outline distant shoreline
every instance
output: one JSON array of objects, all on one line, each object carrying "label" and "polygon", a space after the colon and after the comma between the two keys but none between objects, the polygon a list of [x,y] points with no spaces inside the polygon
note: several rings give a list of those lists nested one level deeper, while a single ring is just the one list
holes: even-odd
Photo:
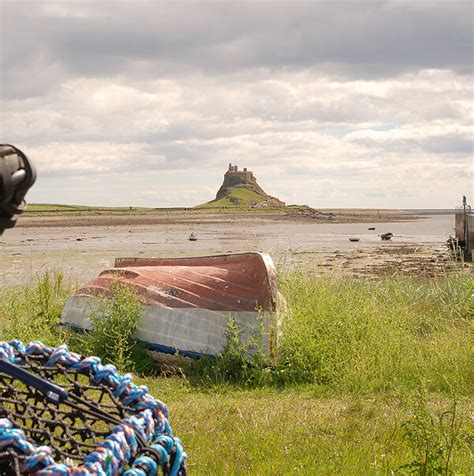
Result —
[{"label": "distant shoreline", "polygon": [[231,223],[237,221],[245,225],[256,223],[290,222],[305,223],[385,223],[418,220],[422,214],[410,211],[398,210],[366,209],[324,209],[316,210],[309,208],[253,209],[215,209],[211,210],[195,209],[159,209],[81,208],[64,208],[55,209],[45,208],[29,210],[18,221],[18,227],[60,227],[93,226],[132,226],[158,224],[196,224],[200,223],[217,224]]},{"label": "distant shoreline", "polygon": [[450,209],[422,209],[368,208],[362,208],[358,207],[350,208],[317,208],[315,209],[305,205],[294,205],[278,208],[251,208],[227,207],[221,208],[200,206],[200,207],[117,207],[98,206],[57,204],[40,204],[30,203],[26,209],[23,215],[38,215],[42,214],[69,215],[73,213],[130,214],[164,213],[171,212],[193,212],[200,213],[204,212],[219,213],[243,213],[241,214],[254,213],[258,214],[265,213],[269,213],[286,214],[296,210],[313,210],[324,213],[347,214],[352,214],[357,213],[364,214],[383,213],[384,215],[393,214],[409,214],[416,215],[420,214],[424,215],[435,214],[454,214],[454,208]]},{"label": "distant shoreline", "polygon": [[404,211],[406,211],[419,215],[454,215],[455,211],[454,209],[408,209]]}]

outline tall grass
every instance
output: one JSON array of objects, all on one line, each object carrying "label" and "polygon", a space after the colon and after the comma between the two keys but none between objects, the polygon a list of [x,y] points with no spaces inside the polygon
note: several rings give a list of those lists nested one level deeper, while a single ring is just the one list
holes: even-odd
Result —
[{"label": "tall grass", "polygon": [[377,281],[333,276],[316,277],[309,274],[294,272],[280,275],[279,284],[288,304],[288,312],[284,317],[276,360],[270,361],[262,351],[249,355],[248,348],[260,341],[258,337],[246,342],[240,340],[238,330],[229,325],[226,345],[220,359],[201,361],[191,374],[191,381],[202,386],[229,384],[245,387],[311,385],[314,391],[330,394],[403,392],[424,385],[430,390],[450,393],[452,387],[463,394],[470,392],[474,381],[473,324],[473,282],[471,274],[465,273],[430,281],[402,277],[388,278]]},{"label": "tall grass", "polygon": [[59,326],[61,313],[68,298],[76,287],[65,281],[63,274],[56,269],[37,276],[34,285],[19,288],[15,287],[0,289],[0,340],[20,339],[25,342],[40,340],[49,345],[68,344],[71,349],[86,354],[100,356],[104,362],[113,364],[123,371],[139,366],[143,368],[143,352],[138,351],[136,355],[138,363],[133,361],[132,356],[136,346],[135,332],[143,306],[134,290],[120,285],[113,286],[111,290],[111,299],[97,299],[91,309],[92,331],[79,334]]},{"label": "tall grass", "polygon": [[281,276],[280,284],[288,302],[289,316],[285,321],[280,346],[277,377],[282,384],[307,383],[337,391],[350,392],[363,392],[384,391],[417,386],[421,380],[432,390],[448,390],[454,383],[466,393],[474,378],[472,362],[473,322],[473,284],[472,275],[465,273],[432,281],[423,282],[416,279],[398,277],[376,281],[341,278],[315,277],[299,273]]},{"label": "tall grass", "polygon": [[[336,277],[316,277],[299,272],[280,275],[279,285],[288,302],[288,314],[284,318],[277,360],[270,362],[260,351],[249,356],[246,351],[260,339],[242,342],[238,329],[229,325],[227,345],[222,358],[196,363],[187,378],[142,376],[142,382],[171,407],[173,429],[182,439],[190,456],[191,470],[196,474],[468,474],[471,459],[467,401],[473,390],[473,274],[465,273],[429,281],[397,277],[377,281]],[[95,332],[78,337],[57,328],[62,307],[73,289],[58,271],[41,275],[32,287],[0,289],[0,339],[40,340],[52,346],[66,341],[75,351],[96,353],[128,370],[137,368],[132,351],[134,347],[133,333],[140,310],[135,296],[118,292],[101,315],[96,315]]]},{"label": "tall grass", "polygon": [[0,336],[1,340],[20,339],[26,342],[40,339],[47,344],[52,345],[60,344],[66,338],[64,333],[57,328],[62,310],[67,299],[73,291],[74,285],[65,281],[63,273],[58,270],[53,270],[37,276],[34,284],[22,287],[16,287],[0,288]]},{"label": "tall grass", "polygon": [[95,301],[96,306],[91,309],[92,314],[89,316],[92,322],[92,329],[83,334],[78,342],[80,352],[100,356],[104,362],[114,364],[119,370],[124,371],[135,368],[132,356],[137,343],[135,336],[137,325],[143,309],[143,306],[135,289],[116,283],[112,286],[110,299],[102,298]]}]

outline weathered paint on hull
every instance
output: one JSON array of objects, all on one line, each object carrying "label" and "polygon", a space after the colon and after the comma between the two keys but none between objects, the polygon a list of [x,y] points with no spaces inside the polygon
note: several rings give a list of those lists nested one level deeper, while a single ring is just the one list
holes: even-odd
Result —
[{"label": "weathered paint on hull", "polygon": [[263,330],[262,347],[272,354],[277,334],[278,305],[282,299],[277,291],[273,263],[268,255],[249,254],[208,257],[168,259],[142,259],[136,258],[116,260],[116,268],[104,271],[100,276],[69,300],[62,314],[62,322],[78,328],[91,328],[90,315],[96,301],[96,296],[107,295],[113,283],[117,282],[134,287],[146,302],[137,330],[137,338],[148,343],[156,350],[173,353],[177,351],[185,355],[216,355],[222,351],[230,317],[234,319],[244,340],[259,335],[259,330]]},{"label": "weathered paint on hull", "polygon": [[[234,312],[225,312],[194,308],[167,308],[145,305],[137,329],[137,338],[143,342],[150,344],[152,349],[175,354],[178,351],[184,355],[217,355],[222,349],[229,320],[233,318],[241,331],[241,335],[244,340],[257,336],[258,326],[261,321],[264,328],[264,334],[268,335],[270,329],[263,323],[268,323],[272,318],[271,313],[259,313],[246,311]],[[63,312],[63,322],[73,327],[83,329],[90,329],[91,325],[90,316],[95,304],[95,300],[84,296],[70,298]],[[268,344],[267,339],[262,339],[262,346],[268,350]]]}]

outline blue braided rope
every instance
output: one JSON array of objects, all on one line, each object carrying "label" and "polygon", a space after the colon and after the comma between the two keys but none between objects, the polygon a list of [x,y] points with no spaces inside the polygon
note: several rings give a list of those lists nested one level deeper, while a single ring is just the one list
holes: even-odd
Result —
[{"label": "blue braided rope", "polygon": [[[113,390],[113,394],[125,405],[135,410],[137,414],[124,419],[122,423],[113,428],[109,436],[104,439],[95,450],[85,457],[82,466],[70,467],[62,463],[57,463],[52,456],[52,449],[47,446],[38,446],[27,440],[25,433],[20,429],[14,427],[9,419],[0,419],[0,451],[12,448],[26,455],[25,469],[34,472],[35,476],[109,476],[121,474],[125,476],[156,476],[160,467],[164,471],[169,468],[169,476],[176,476],[180,472],[185,475],[185,464],[187,457],[179,438],[174,437],[168,420],[169,413],[165,404],[150,395],[146,386],[138,386],[132,382],[131,374],[120,375],[114,365],[103,365],[98,357],[82,357],[78,354],[68,350],[67,346],[49,347],[38,341],[32,342],[25,346],[21,341],[16,340],[8,342],[0,342],[0,359],[16,364],[21,364],[25,356],[41,356],[47,358],[45,366],[54,366],[58,364],[75,371],[89,374],[93,383],[106,385]],[[145,455],[135,459],[130,469],[124,471],[125,467],[137,454],[139,450],[137,435],[161,456],[159,462]],[[170,467],[171,455],[175,451],[173,463]]]}]

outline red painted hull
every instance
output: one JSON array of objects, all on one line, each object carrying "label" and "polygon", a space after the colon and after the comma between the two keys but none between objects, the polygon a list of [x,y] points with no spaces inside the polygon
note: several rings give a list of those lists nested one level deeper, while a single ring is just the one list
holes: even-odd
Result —
[{"label": "red painted hull", "polygon": [[254,311],[258,309],[273,312],[276,308],[276,294],[275,271],[272,262],[264,255],[256,253],[187,258],[120,258],[115,260],[115,267],[105,270],[92,282],[79,290],[75,296],[108,295],[113,283],[118,282],[136,289],[147,304],[172,308],[200,308],[218,311]]}]

